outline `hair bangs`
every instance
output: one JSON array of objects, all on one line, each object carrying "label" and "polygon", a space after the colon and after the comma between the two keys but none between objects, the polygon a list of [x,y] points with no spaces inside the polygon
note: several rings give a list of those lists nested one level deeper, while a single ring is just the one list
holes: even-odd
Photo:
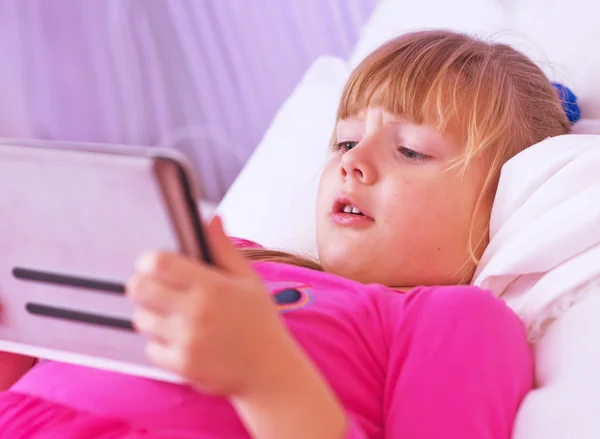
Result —
[{"label": "hair bangs", "polygon": [[337,116],[338,120],[357,116],[362,111],[369,107],[378,107],[416,123],[430,126],[440,132],[450,132],[464,147],[464,154],[452,162],[451,167],[465,169],[474,158],[484,154],[495,146],[502,150],[509,137],[508,133],[514,128],[511,121],[516,115],[511,113],[511,85],[507,79],[505,69],[493,60],[494,47],[456,33],[435,31],[426,31],[406,35],[385,44],[371,54],[353,71],[342,94]]},{"label": "hair bangs", "polygon": [[465,131],[466,117],[458,118],[465,113],[458,96],[464,97],[465,83],[455,65],[443,53],[445,49],[443,42],[422,47],[418,44],[410,44],[410,40],[399,50],[396,40],[395,45],[387,44],[381,47],[364,60],[353,72],[343,92],[338,109],[337,120],[356,116],[368,107],[379,107],[389,112],[403,117],[415,123],[429,125],[442,132],[451,126],[461,125]]}]

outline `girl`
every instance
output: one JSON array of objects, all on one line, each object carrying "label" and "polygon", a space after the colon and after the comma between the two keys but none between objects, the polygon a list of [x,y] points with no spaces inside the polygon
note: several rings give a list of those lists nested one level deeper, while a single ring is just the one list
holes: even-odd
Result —
[{"label": "girl", "polygon": [[[207,225],[207,235],[216,260],[215,268],[175,254],[156,252],[141,256],[127,290],[139,306],[134,318],[137,329],[149,336],[147,354],[157,365],[186,377],[190,386],[179,386],[53,362],[39,363],[0,397],[0,438],[244,438],[250,435],[259,438],[509,438],[516,411],[532,384],[532,360],[521,321],[489,292],[466,286],[486,245],[490,211],[502,165],[521,150],[550,136],[567,133],[570,127],[557,95],[544,74],[526,57],[505,45],[488,44],[454,32],[427,31],[401,36],[373,52],[351,75],[340,102],[330,159],[321,176],[317,212],[319,263],[238,241],[239,252],[225,235],[218,217]],[[6,377],[22,374],[26,359],[6,356]]]}]

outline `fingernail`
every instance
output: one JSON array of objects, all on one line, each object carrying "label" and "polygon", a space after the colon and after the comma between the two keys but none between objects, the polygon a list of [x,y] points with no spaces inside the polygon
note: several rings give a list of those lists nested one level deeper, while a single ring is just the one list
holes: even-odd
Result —
[{"label": "fingernail", "polygon": [[135,267],[137,271],[145,272],[149,272],[152,271],[153,264],[154,262],[154,257],[153,253],[144,253],[136,260]]}]

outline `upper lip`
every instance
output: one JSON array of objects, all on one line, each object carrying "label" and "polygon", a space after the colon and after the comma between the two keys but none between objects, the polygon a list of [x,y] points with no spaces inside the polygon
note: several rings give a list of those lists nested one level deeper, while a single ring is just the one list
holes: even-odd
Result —
[{"label": "upper lip", "polygon": [[332,213],[338,213],[343,212],[343,208],[347,205],[351,205],[357,208],[365,217],[372,218],[364,209],[361,205],[357,204],[353,199],[346,195],[342,195],[337,197],[334,202],[332,209]]}]

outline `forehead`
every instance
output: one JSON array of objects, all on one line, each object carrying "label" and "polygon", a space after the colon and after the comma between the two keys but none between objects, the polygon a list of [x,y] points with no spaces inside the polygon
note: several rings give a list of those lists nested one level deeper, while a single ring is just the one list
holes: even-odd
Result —
[{"label": "forehead", "polygon": [[421,126],[425,129],[435,129],[425,124],[418,124],[414,122],[409,118],[389,111],[381,107],[368,107],[361,110],[356,113],[343,118],[338,119],[336,126],[361,125],[402,125],[406,126],[410,125],[417,126]]},{"label": "forehead", "polygon": [[363,136],[375,131],[383,127],[389,128],[397,135],[399,140],[409,141],[415,143],[425,143],[439,145],[443,147],[454,156],[463,152],[463,144],[460,139],[460,136],[453,131],[448,129],[441,131],[436,127],[423,123],[417,123],[404,116],[392,113],[380,107],[370,107],[360,111],[353,115],[338,120],[336,127],[336,136],[356,135]]},{"label": "forehead", "polygon": [[437,127],[431,124],[423,123],[418,123],[405,116],[393,113],[381,107],[369,107],[347,117],[338,119],[336,126],[337,129],[348,127],[355,127],[359,126],[367,128],[370,127],[378,127],[384,125],[406,129],[410,129],[427,134],[443,137],[450,133],[449,130],[442,131]]},{"label": "forehead", "polygon": [[374,118],[381,117],[385,121],[399,121],[407,120],[407,118],[389,111],[383,107],[379,106],[370,106],[362,109],[353,114],[339,120],[364,121],[368,118]]},{"label": "forehead", "polygon": [[421,131],[433,133],[454,138],[458,138],[457,134],[463,131],[455,121],[448,121],[440,122],[437,118],[433,117],[425,119],[420,118],[416,119],[409,114],[396,113],[385,107],[378,105],[372,105],[359,109],[354,113],[338,118],[336,127],[344,126],[371,125],[395,125],[405,127],[418,127]]}]

